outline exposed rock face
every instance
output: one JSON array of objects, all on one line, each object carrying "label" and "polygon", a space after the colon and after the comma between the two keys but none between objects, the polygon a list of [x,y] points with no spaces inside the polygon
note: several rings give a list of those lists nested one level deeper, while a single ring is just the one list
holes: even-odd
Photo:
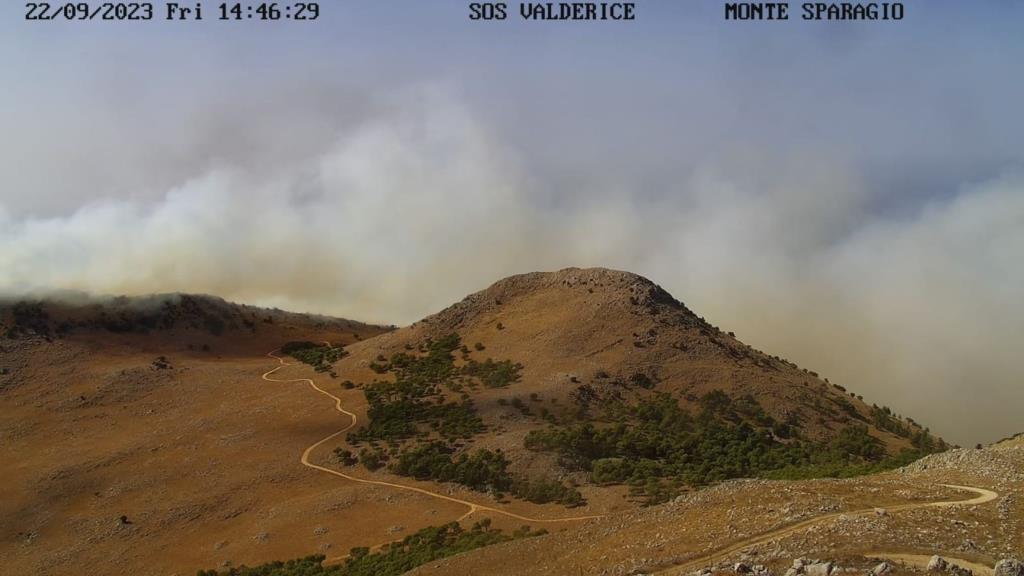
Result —
[{"label": "exposed rock face", "polygon": [[786,571],[785,576],[832,576],[842,571],[842,568],[829,561],[810,560],[803,558],[798,558],[793,561],[792,567]]},{"label": "exposed rock face", "polygon": [[927,570],[934,572],[947,572],[954,576],[973,576],[973,571],[969,569],[961,567],[955,564],[951,563],[941,556],[936,555],[931,557],[927,565]]},{"label": "exposed rock face", "polygon": [[954,576],[973,576],[973,571],[969,569],[961,567],[955,564],[951,564],[948,569],[948,572]]},{"label": "exposed rock face", "polygon": [[836,571],[838,571],[837,567],[831,562],[821,562],[809,564],[803,567],[803,573],[807,576],[830,576]]},{"label": "exposed rock face", "polygon": [[1000,481],[1019,483],[1024,481],[1024,475],[1014,463],[1018,458],[1024,458],[1024,446],[1018,445],[1006,445],[997,450],[953,449],[942,453],[927,456],[901,469],[901,473],[908,474],[918,473],[928,470],[936,471],[953,470],[970,470]]},{"label": "exposed rock face", "polygon": [[1001,560],[995,565],[994,576],[1024,576],[1024,562],[1011,558]]}]

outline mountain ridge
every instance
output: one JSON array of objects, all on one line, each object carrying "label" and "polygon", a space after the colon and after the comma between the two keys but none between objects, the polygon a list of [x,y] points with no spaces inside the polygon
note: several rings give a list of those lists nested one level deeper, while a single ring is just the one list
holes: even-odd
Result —
[{"label": "mountain ridge", "polygon": [[[507,277],[414,324],[350,346],[335,370],[364,394],[366,411],[358,417],[369,424],[349,435],[350,445],[339,448],[353,454],[373,447],[373,464],[423,478],[449,478],[439,467],[449,458],[493,457],[511,472],[525,478],[553,477],[600,491],[600,485],[654,481],[676,483],[667,493],[654,484],[643,489],[657,500],[684,486],[797,466],[810,475],[847,474],[870,469],[894,457],[889,467],[946,445],[911,419],[904,419],[790,361],[758,351],[697,315],[655,283],[635,274],[613,270],[568,268],[554,272],[537,272]],[[453,423],[436,419],[438,407],[461,413],[462,441],[440,438],[438,430],[453,430]],[[864,463],[861,468],[836,467],[839,461]],[[391,448],[384,452],[372,442],[385,440]]]},{"label": "mountain ridge", "polygon": [[[781,381],[817,386],[827,398],[841,398],[854,405],[861,417],[868,417],[871,408],[846,389],[797,364],[753,348],[704,319],[651,280],[633,273],[603,268],[568,268],[552,272],[533,272],[506,277],[417,322],[384,336],[350,347],[356,358],[363,349],[379,354],[404,348],[410,340],[441,337],[449,332],[467,332],[466,341],[474,340],[469,335],[499,341],[492,344],[504,353],[522,347],[522,342],[514,343],[502,340],[555,338],[562,347],[544,350],[544,355],[577,361],[581,368],[566,370],[566,374],[584,371],[616,348],[625,366],[622,372],[649,371],[648,377],[656,381],[684,379],[672,369],[716,360],[722,367],[740,370],[734,375],[741,388],[753,388],[755,383],[743,381],[742,369],[755,369]],[[724,378],[698,374],[689,373],[695,393],[707,392],[714,384],[723,384]],[[549,314],[551,321],[523,329],[519,320],[535,324]],[[502,337],[514,330],[516,338]]]}]

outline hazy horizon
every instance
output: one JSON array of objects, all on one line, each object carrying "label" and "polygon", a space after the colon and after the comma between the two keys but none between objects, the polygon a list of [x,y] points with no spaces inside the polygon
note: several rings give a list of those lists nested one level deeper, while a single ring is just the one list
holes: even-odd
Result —
[{"label": "hazy horizon", "polygon": [[0,294],[73,289],[97,294],[208,293],[240,302],[406,325],[512,273],[599,265],[638,273],[658,283],[699,314],[758,349],[783,356],[924,423],[953,442],[970,445],[1021,432],[1017,407],[1024,405],[1024,371],[1016,356],[1023,334],[1024,158],[1021,18],[1024,4],[908,1],[905,21],[881,24],[723,23],[720,3],[643,2],[634,24],[470,23],[464,1],[425,4],[412,2],[325,5],[319,23],[106,24],[54,22],[27,27],[20,5],[0,7],[0,59],[5,89],[0,96]]}]

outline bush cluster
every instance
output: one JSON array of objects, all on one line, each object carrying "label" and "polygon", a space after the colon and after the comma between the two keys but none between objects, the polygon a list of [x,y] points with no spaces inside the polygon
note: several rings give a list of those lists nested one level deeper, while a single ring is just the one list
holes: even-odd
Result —
[{"label": "bush cluster", "polygon": [[517,539],[544,535],[546,530],[534,531],[527,525],[509,534],[492,528],[489,518],[476,523],[467,531],[455,522],[438,527],[427,527],[397,542],[386,544],[379,551],[371,553],[367,547],[352,548],[349,557],[343,565],[323,567],[324,555],[317,555],[285,562],[274,562],[251,568],[243,566],[222,572],[214,570],[200,570],[196,576],[397,576],[429,562],[490,545]]},{"label": "bush cluster", "polygon": [[462,392],[465,386],[504,387],[518,380],[522,365],[507,360],[497,361],[489,358],[482,362],[472,360],[460,368],[455,365],[453,352],[461,348],[461,338],[455,333],[436,340],[428,340],[419,347],[418,353],[400,352],[393,355],[389,360],[380,355],[370,366],[378,373],[395,375],[394,382],[376,382],[363,388],[368,404],[369,424],[347,435],[350,442],[378,441],[395,442],[429,434],[419,424],[424,424],[447,440],[468,439],[487,430],[472,403],[464,393],[462,402],[447,402],[443,390]]},{"label": "bush cluster", "polygon": [[[583,503],[582,495],[574,488],[552,480],[533,480],[517,477],[508,471],[509,462],[500,451],[480,450],[458,452],[455,442],[487,431],[466,393],[460,402],[447,402],[443,390],[461,392],[467,387],[503,388],[519,380],[522,365],[511,361],[487,359],[482,362],[470,359],[461,367],[456,366],[453,353],[459,349],[464,356],[471,353],[456,333],[437,340],[429,340],[417,347],[409,346],[389,359],[379,356],[371,365],[377,373],[394,375],[394,382],[376,382],[362,388],[368,403],[369,423],[346,436],[352,444],[386,442],[391,445],[394,458],[378,449],[360,451],[360,459],[371,471],[387,464],[392,473],[422,480],[457,483],[478,491],[501,495],[505,493],[537,503],[558,502],[571,507]],[[529,409],[517,397],[512,403],[528,415]],[[413,439],[422,441],[400,451],[399,444]],[[483,345],[473,346],[479,352]]]},{"label": "bush cluster", "polygon": [[520,379],[521,364],[513,363],[508,360],[496,361],[489,358],[482,362],[471,360],[462,368],[462,373],[480,380],[487,388],[499,388],[506,387]]},{"label": "bush cluster", "polygon": [[700,412],[693,416],[668,394],[657,394],[635,406],[621,406],[609,411],[611,421],[598,425],[587,423],[531,431],[524,442],[530,450],[557,452],[564,467],[588,472],[596,484],[629,484],[650,503],[662,501],[683,487],[704,485],[732,478],[773,475],[844,476],[898,465],[922,454],[918,450],[889,460],[881,443],[869,434],[866,425],[853,425],[842,430],[828,443],[814,443],[796,439],[783,441],[772,432],[784,427],[791,433],[790,424],[778,424],[766,414],[752,397],[746,396],[735,400],[717,389],[700,398]]},{"label": "bush cluster", "polygon": [[402,452],[389,468],[393,473],[418,479],[457,483],[481,492],[489,492],[499,496],[506,492],[530,502],[542,504],[555,502],[568,506],[582,505],[584,501],[579,491],[556,480],[544,479],[528,479],[515,476],[508,470],[509,462],[502,452],[481,449],[456,455],[451,447],[442,442],[434,441]]},{"label": "bush cluster", "polygon": [[327,372],[331,370],[331,365],[348,354],[343,348],[306,341],[292,341],[281,347],[281,352],[299,361],[311,365],[318,372]]}]

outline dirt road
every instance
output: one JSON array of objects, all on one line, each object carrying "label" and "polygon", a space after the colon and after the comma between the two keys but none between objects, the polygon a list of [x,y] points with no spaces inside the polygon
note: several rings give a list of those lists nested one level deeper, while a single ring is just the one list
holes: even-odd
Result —
[{"label": "dirt road", "polygon": [[[660,571],[655,574],[674,575],[684,574],[713,564],[745,548],[770,542],[802,531],[814,526],[835,520],[842,516],[850,517],[871,515],[875,513],[875,508],[832,513],[812,518],[753,537],[738,542],[723,548]],[[942,485],[946,487],[977,493],[976,497],[964,500],[906,504],[886,507],[887,512],[894,512],[925,508],[940,508],[958,506],[971,506],[983,504],[999,498],[997,493],[987,489],[955,485]],[[870,554],[869,557],[881,557],[881,554]],[[888,553],[895,559],[899,553]],[[914,555],[902,555],[907,558]]]},{"label": "dirt road", "polygon": [[291,365],[275,353],[276,349],[266,354],[278,361],[279,365],[261,376],[263,380],[278,383],[306,383],[317,392],[335,400],[335,410],[351,418],[348,425],[306,448],[302,454],[300,461],[304,466],[354,482],[387,487],[418,493],[466,506],[470,509],[458,519],[460,521],[477,512],[482,511],[505,516],[532,523],[551,523],[581,521],[600,518],[604,515],[592,515],[555,518],[534,518],[457,498],[419,487],[396,483],[361,478],[333,469],[312,463],[309,458],[315,450],[355,427],[358,421],[357,415],[344,409],[340,398],[321,388],[310,378],[279,379],[270,377],[279,370]]},{"label": "dirt road", "polygon": [[[864,554],[865,557],[886,560],[896,563],[919,568],[926,569],[931,557],[926,555],[905,554],[882,552]],[[994,572],[994,568],[988,566],[965,560],[947,556],[943,556],[948,562],[971,570],[975,576],[993,576]]]},{"label": "dirt road", "polygon": [[[414,492],[466,506],[469,510],[457,520],[462,521],[474,513],[482,511],[505,516],[532,523],[551,523],[581,521],[601,518],[605,515],[594,515],[553,518],[534,518],[442,494],[428,489],[397,483],[362,478],[310,462],[310,457],[317,449],[353,428],[358,422],[357,415],[345,409],[340,398],[321,388],[310,378],[281,379],[270,377],[279,370],[290,365],[273,350],[266,355],[278,361],[279,365],[261,376],[264,381],[280,383],[306,383],[315,391],[334,400],[336,410],[349,417],[350,421],[346,426],[311,445],[303,451],[300,461],[304,466],[354,482],[380,486]],[[842,516],[862,516],[874,514],[875,508],[861,510],[832,513],[808,519],[747,539],[655,573],[667,575],[679,575],[710,565],[743,549],[775,540],[800,532],[814,526],[833,521]],[[895,512],[923,508],[980,505],[997,499],[999,495],[993,491],[981,488],[955,485],[943,485],[950,488],[977,493],[975,497],[963,500],[907,504],[886,507],[889,512]],[[927,557],[893,552],[880,552],[867,555],[873,558],[885,558],[910,564],[918,565],[922,560],[927,564]],[[977,575],[990,576],[993,569],[965,561],[951,559],[956,563],[974,570]]]}]

